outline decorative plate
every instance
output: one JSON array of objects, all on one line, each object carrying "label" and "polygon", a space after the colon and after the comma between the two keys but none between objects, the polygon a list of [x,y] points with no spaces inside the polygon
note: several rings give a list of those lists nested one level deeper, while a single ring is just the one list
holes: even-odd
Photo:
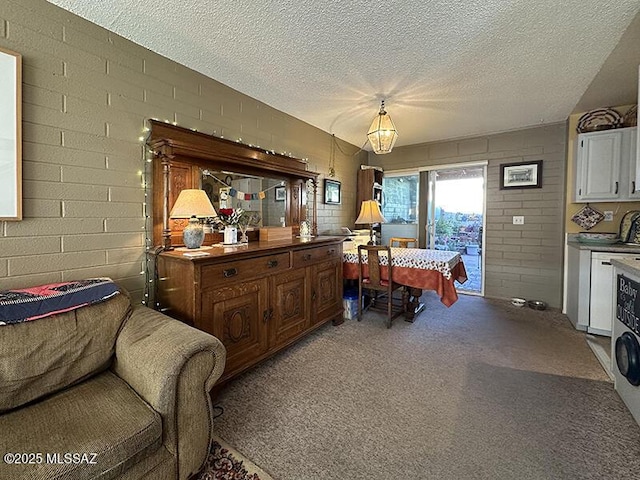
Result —
[{"label": "decorative plate", "polygon": [[577,132],[580,133],[591,132],[616,128],[620,127],[622,124],[622,116],[615,109],[609,108],[602,108],[589,111],[580,117],[577,127]]},{"label": "decorative plate", "polygon": [[633,105],[623,116],[622,125],[625,127],[633,127],[637,126],[637,118],[638,114],[637,109],[637,105]]},{"label": "decorative plate", "polygon": [[586,230],[593,228],[597,224],[604,219],[604,215],[600,212],[587,205],[580,210],[572,216],[571,220],[575,223],[579,225]]}]

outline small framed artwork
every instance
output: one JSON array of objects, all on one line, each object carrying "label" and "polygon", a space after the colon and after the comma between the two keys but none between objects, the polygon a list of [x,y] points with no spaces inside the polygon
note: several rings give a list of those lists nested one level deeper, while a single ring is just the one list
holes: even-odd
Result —
[{"label": "small framed artwork", "polygon": [[341,204],[341,183],[338,181],[326,179],[324,181],[324,204]]},{"label": "small framed artwork", "polygon": [[500,189],[523,188],[542,188],[542,160],[537,161],[503,164],[500,165]]},{"label": "small framed artwork", "polygon": [[0,220],[22,220],[22,165],[21,112],[22,98],[21,91],[22,79],[21,66],[22,58],[20,54],[0,48],[0,96]]},{"label": "small framed artwork", "polygon": [[276,187],[275,188],[275,201],[285,201],[286,197],[286,190],[285,186],[278,186]]}]

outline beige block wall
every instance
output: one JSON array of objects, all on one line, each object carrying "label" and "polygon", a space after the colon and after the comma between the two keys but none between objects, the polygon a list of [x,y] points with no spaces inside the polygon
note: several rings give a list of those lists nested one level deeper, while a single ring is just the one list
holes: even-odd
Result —
[{"label": "beige block wall", "polygon": [[[499,298],[521,297],[546,301],[552,307],[561,308],[562,294],[562,273],[565,190],[566,126],[562,123],[485,136],[424,144],[397,148],[391,153],[383,156],[370,155],[369,162],[388,170],[454,164],[475,161],[488,161],[486,192],[486,239],[483,249],[486,263],[485,282],[485,296]],[[543,186],[539,189],[499,190],[500,163],[543,160]],[[512,225],[513,215],[525,215],[525,225]]]},{"label": "beige block wall", "polygon": [[[567,200],[565,220],[565,228],[567,233],[576,233],[585,230],[571,220],[572,216],[585,206],[585,203],[576,203],[572,201],[575,196],[576,156],[576,145],[578,134],[576,128],[580,118],[585,112],[581,112],[570,116],[568,122],[567,159]],[[590,206],[601,212],[608,211],[614,211],[614,216],[613,221],[609,222],[602,221],[588,231],[595,232],[617,232],[621,221],[624,214],[630,210],[640,210],[640,202],[589,202]],[[631,107],[631,105],[613,107],[623,116]]]},{"label": "beige block wall", "polygon": [[[94,276],[110,276],[131,292],[136,300],[142,299],[145,288],[145,242],[150,235],[145,230],[145,149],[141,138],[148,118],[155,118],[220,136],[308,159],[309,170],[327,174],[331,149],[331,135],[163,57],[42,0],[0,0],[0,46],[23,54],[23,222],[0,222],[0,288],[14,288]],[[340,142],[335,161],[336,179],[342,182],[342,206],[322,205],[322,180],[318,189],[318,226],[320,231],[334,230],[343,225],[353,225],[355,207],[357,170],[360,163],[366,163],[366,153],[345,142]]]}]

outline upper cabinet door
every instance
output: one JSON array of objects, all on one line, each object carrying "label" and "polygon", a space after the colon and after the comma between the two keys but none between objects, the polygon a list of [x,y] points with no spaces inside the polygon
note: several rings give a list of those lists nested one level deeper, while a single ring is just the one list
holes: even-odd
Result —
[{"label": "upper cabinet door", "polygon": [[577,172],[576,201],[615,201],[620,199],[622,193],[626,188],[626,181],[624,187],[620,183],[621,154],[623,133],[620,129],[611,131],[588,133],[578,135],[577,154]]},{"label": "upper cabinet door", "polygon": [[[623,142],[623,160],[628,157],[630,164],[630,170],[628,178],[629,199],[636,200],[640,199],[640,167],[639,162],[640,158],[637,151],[637,144],[638,128],[636,127],[626,129],[629,130],[628,138],[628,142]],[[626,153],[624,150],[625,146],[628,147]]]}]

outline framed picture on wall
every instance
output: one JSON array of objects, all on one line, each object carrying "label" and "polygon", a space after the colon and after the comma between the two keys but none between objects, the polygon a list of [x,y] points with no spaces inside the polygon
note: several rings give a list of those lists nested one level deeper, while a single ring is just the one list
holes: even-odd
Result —
[{"label": "framed picture on wall", "polygon": [[275,190],[275,201],[281,202],[280,201],[284,202],[286,199],[286,190],[285,186],[276,186],[274,190]]},{"label": "framed picture on wall", "polygon": [[0,48],[0,109],[0,220],[22,220],[22,168],[21,107],[22,100],[21,95],[21,62],[22,58],[20,54]]},{"label": "framed picture on wall", "polygon": [[542,160],[537,161],[503,164],[500,165],[500,189],[521,188],[542,188]]},{"label": "framed picture on wall", "polygon": [[338,181],[326,179],[324,181],[324,204],[341,204],[341,183]]}]

